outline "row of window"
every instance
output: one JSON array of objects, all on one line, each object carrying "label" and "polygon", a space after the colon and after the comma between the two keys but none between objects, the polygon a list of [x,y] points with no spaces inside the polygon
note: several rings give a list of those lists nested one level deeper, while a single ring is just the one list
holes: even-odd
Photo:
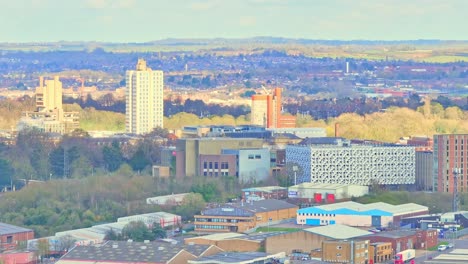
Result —
[{"label": "row of window", "polygon": [[229,173],[227,172],[222,172],[220,173],[216,171],[217,172],[210,172],[204,171],[203,174],[204,176],[217,177],[220,175],[223,176],[228,176]]},{"label": "row of window", "polygon": [[330,217],[334,217],[337,215],[335,214],[329,214],[313,213],[298,213],[299,216],[319,216]]},{"label": "row of window", "polygon": [[248,157],[249,160],[257,159],[261,159],[261,155],[259,154],[253,155],[255,154],[249,154]]},{"label": "row of window", "polygon": [[198,229],[214,229],[225,230],[229,228],[226,226],[210,225],[196,225],[195,227]]},{"label": "row of window", "polygon": [[[219,167],[219,162],[209,162],[205,161],[203,164],[203,168],[206,169],[218,169]],[[227,162],[221,162],[221,169],[229,169],[229,163]]]}]

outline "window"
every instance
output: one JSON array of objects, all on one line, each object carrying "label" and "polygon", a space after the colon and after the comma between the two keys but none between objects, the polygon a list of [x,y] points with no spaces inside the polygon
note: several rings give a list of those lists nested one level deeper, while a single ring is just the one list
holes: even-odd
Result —
[{"label": "window", "polygon": [[209,162],[209,169],[212,169],[213,167],[213,163],[211,162]]},{"label": "window", "polygon": [[203,165],[203,168],[206,169],[207,167],[207,162],[205,161]]},{"label": "window", "polygon": [[254,159],[254,155],[253,154],[249,154],[248,157],[249,161],[251,159]]},{"label": "window", "polygon": [[255,159],[261,159],[261,155],[255,155]]},{"label": "window", "polygon": [[13,236],[7,236],[7,238],[6,243],[9,244],[13,243]]},{"label": "window", "polygon": [[215,162],[214,165],[214,169],[218,169],[218,162]]}]

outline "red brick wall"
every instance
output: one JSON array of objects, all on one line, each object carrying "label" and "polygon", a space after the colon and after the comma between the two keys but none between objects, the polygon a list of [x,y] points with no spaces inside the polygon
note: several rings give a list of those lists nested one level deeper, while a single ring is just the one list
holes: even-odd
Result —
[{"label": "red brick wall", "polygon": [[[24,232],[11,234],[0,235],[0,248],[3,250],[8,250],[15,249],[21,241],[26,241],[34,238],[34,234],[33,230],[28,232]],[[8,243],[8,238],[11,237],[11,243]]]}]

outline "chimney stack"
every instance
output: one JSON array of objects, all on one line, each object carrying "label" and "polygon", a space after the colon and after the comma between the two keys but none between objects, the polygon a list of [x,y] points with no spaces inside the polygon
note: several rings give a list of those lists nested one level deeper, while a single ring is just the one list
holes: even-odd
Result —
[{"label": "chimney stack", "polygon": [[335,136],[336,138],[339,137],[339,123],[335,123]]}]

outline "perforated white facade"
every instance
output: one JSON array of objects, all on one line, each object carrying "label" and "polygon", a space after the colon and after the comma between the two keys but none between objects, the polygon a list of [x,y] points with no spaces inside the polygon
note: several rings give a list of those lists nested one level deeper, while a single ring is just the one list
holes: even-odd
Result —
[{"label": "perforated white facade", "polygon": [[296,165],[300,168],[297,172],[297,183],[305,182],[320,183],[334,183],[345,184],[368,185],[375,183],[386,185],[399,184],[415,184],[415,148],[404,146],[347,146],[343,147],[339,146],[290,145],[286,149],[286,163]]}]

